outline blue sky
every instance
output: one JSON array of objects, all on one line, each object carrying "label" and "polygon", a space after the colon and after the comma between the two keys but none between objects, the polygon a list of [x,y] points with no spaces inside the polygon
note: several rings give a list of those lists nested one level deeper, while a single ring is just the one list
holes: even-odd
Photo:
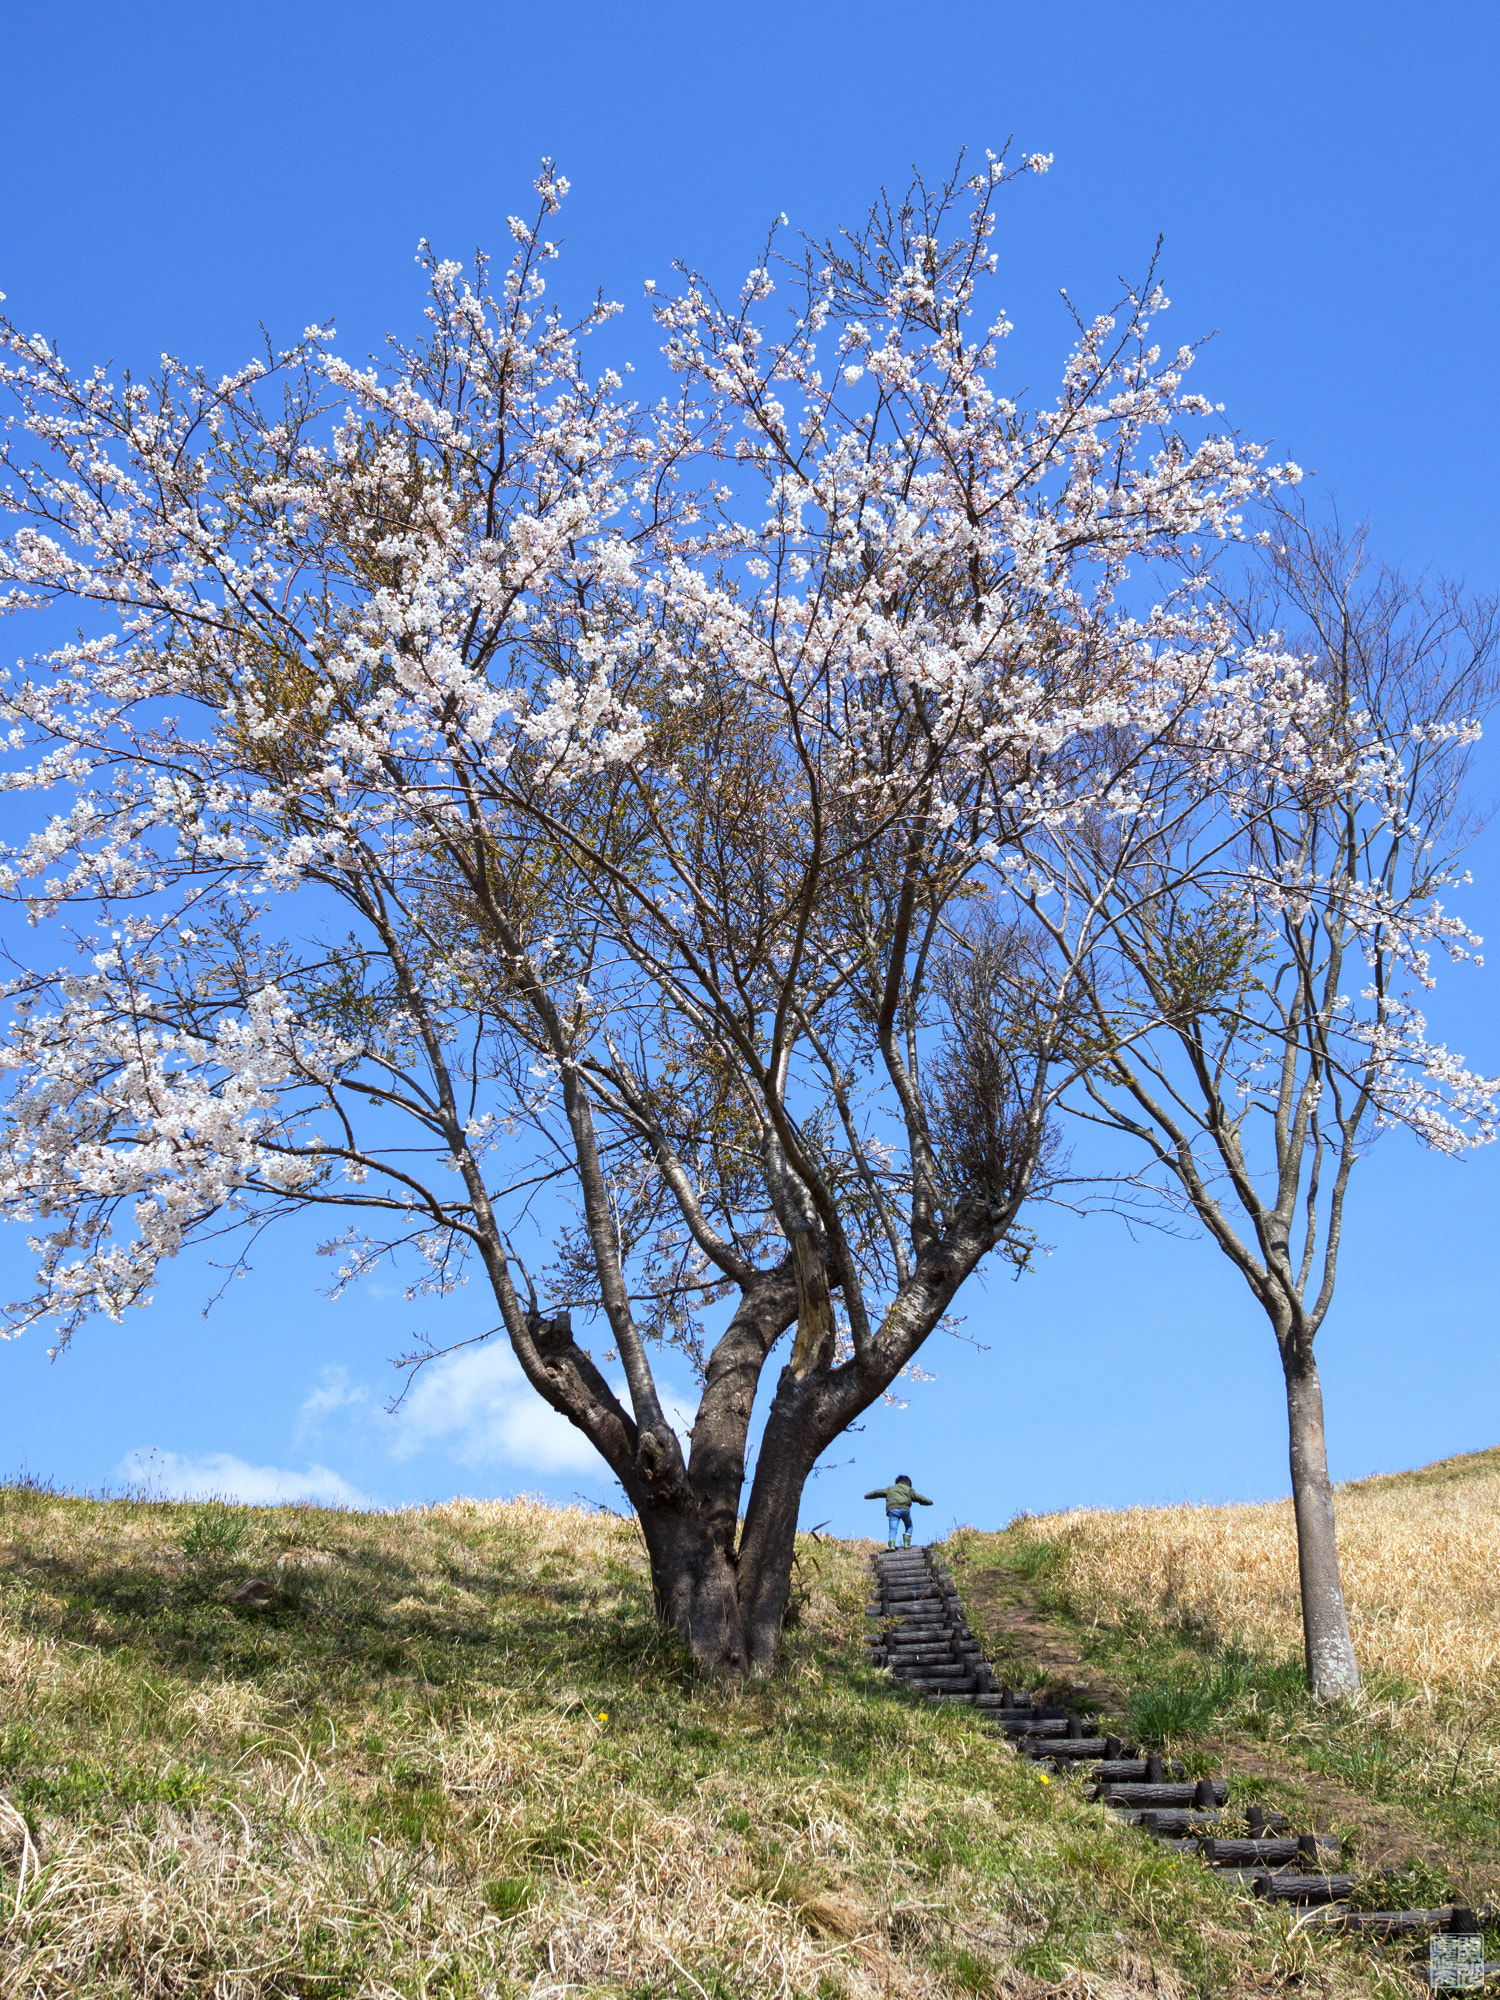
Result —
[{"label": "blue sky", "polygon": [[[1199,373],[1234,422],[1314,469],[1350,513],[1370,515],[1383,553],[1500,585],[1495,467],[1500,458],[1500,273],[1496,237],[1500,12],[1484,4],[1282,4],[1205,8],[1104,4],[698,6],[286,4],[204,6],[8,8],[0,280],[13,316],[56,339],[72,360],[149,363],[164,348],[219,369],[249,354],[261,320],[280,337],[336,314],[344,352],[359,355],[418,310],[417,239],[462,258],[478,243],[501,250],[544,152],[571,178],[562,294],[603,289],[629,305],[622,342],[647,341],[641,286],[680,256],[728,282],[743,274],[776,212],[822,233],[915,162],[940,174],[963,146],[1053,152],[1053,172],[1014,191],[999,237],[1017,380],[1045,389],[1067,338],[1058,287],[1090,309],[1143,267],[1160,233],[1177,339],[1217,332]],[[477,1295],[446,1306],[442,1323],[378,1283],[331,1305],[309,1231],[278,1237],[205,1323],[215,1273],[186,1260],[125,1329],[98,1325],[54,1366],[35,1335],[0,1350],[0,1465],[96,1489],[145,1471],[163,1487],[398,1502],[464,1492],[610,1495],[583,1442],[530,1398],[503,1349],[475,1348],[428,1375],[393,1419],[388,1358],[420,1327],[460,1335],[488,1324]],[[939,1377],[838,1445],[809,1489],[805,1519],[849,1531],[876,1514],[858,1495],[904,1469],[937,1499],[934,1527],[1077,1503],[1268,1496],[1285,1489],[1284,1412],[1270,1335],[1237,1280],[1205,1244],[1129,1237],[1118,1221],[1037,1215],[1053,1254],[1017,1286],[996,1278],[969,1310],[970,1344],[939,1339],[926,1360]],[[1415,1462],[1500,1438],[1493,1251],[1500,1157],[1446,1162],[1392,1136],[1361,1169],[1337,1306],[1321,1340],[1335,1476]],[[1438,1029],[1481,1068],[1500,1069],[1500,964],[1446,980],[1431,1011]],[[1500,839],[1480,843],[1467,915],[1494,937]],[[0,1241],[0,1261],[19,1275],[25,1250]]]}]

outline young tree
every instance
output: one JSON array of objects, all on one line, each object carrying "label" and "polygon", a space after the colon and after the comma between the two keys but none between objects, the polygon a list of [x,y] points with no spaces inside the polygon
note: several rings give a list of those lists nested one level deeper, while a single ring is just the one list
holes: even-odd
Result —
[{"label": "young tree", "polygon": [[1340,1574],[1315,1339],[1332,1305],[1352,1168],[1381,1130],[1401,1126],[1426,1145],[1451,1155],[1495,1137],[1499,1079],[1477,1076],[1429,1032],[1419,1004],[1438,956],[1464,962],[1478,942],[1444,903],[1478,822],[1465,792],[1479,721],[1496,698],[1500,613],[1444,580],[1412,579],[1367,557],[1367,535],[1284,504],[1271,512],[1261,579],[1227,607],[1246,645],[1273,631],[1303,658],[1324,705],[1310,744],[1260,768],[1250,794],[1204,794],[1193,773],[1157,770],[1161,793],[1128,836],[1102,822],[1068,848],[1069,892],[1112,909],[1107,952],[1074,957],[1107,1053],[1085,1079],[1074,1110],[1140,1142],[1160,1184],[1188,1208],[1241,1274],[1270,1320],[1284,1372],[1307,1669],[1314,1695],[1334,1699],[1359,1687]]},{"label": "young tree", "polygon": [[[331,356],[322,332],[219,383],[172,363],[150,384],[70,375],[46,341],[8,330],[11,609],[77,604],[92,628],[4,685],[17,790],[47,810],[2,880],[45,937],[70,930],[74,963],[17,971],[0,1199],[36,1232],[38,1283],[12,1322],[121,1314],[180,1249],[306,1209],[340,1212],[344,1277],[414,1249],[439,1295],[478,1269],[528,1381],[594,1443],[640,1514],[660,1608],[706,1666],[762,1667],[778,1643],[801,1488],[819,1453],[907,1367],[984,1259],[1007,1246],[1046,1157],[1049,1104],[1080,1058],[1069,970],[1012,911],[1021,836],[1129,811],[1131,777],[1167,753],[1206,772],[1264,755],[1263,701],[1283,699],[1276,673],[1228,654],[1189,547],[1237,533],[1237,506],[1273,482],[1258,450],[1218,433],[1153,343],[1155,280],[1081,331],[1054,405],[1025,411],[994,386],[1004,320],[971,330],[1003,167],[875,209],[865,227],[788,267],[795,305],[776,339],[756,319],[774,289],[768,257],[728,305],[692,276],[657,311],[681,392],[647,413],[626,402],[618,374],[586,375],[579,342],[613,311],[601,303],[572,328],[542,302],[548,220],[566,188],[549,170],[502,285],[431,259],[427,335],[364,371]],[[668,1422],[655,1358],[667,1344],[690,1358],[701,1394],[686,1440]],[[747,1434],[769,1355],[792,1328],[747,1497]],[[572,1214],[549,1272],[524,1263],[550,1192]],[[597,1359],[573,1332],[573,1309],[603,1317],[610,1349]],[[1154,604],[1130,610],[1119,595],[1128,568],[1155,572]]]}]

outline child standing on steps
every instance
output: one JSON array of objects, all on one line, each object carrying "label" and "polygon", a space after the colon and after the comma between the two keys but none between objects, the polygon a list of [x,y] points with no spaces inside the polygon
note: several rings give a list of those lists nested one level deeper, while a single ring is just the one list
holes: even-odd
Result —
[{"label": "child standing on steps", "polygon": [[928,1506],[934,1504],[931,1500],[915,1492],[908,1474],[898,1474],[895,1483],[884,1489],[876,1489],[864,1495],[865,1499],[880,1499],[885,1501],[890,1548],[896,1548],[897,1522],[904,1524],[904,1547],[910,1547],[912,1540],[912,1521],[910,1509],[913,1503]]}]

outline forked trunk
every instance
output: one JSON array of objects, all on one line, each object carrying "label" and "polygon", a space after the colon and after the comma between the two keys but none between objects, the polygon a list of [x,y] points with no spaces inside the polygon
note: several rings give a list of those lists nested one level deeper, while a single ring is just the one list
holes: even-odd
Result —
[{"label": "forked trunk", "polygon": [[1361,1681],[1350,1636],[1338,1556],[1333,1495],[1328,1472],[1321,1387],[1310,1341],[1300,1343],[1294,1334],[1283,1345],[1289,1423],[1290,1467],[1297,1536],[1306,1664],[1310,1687],[1316,1700],[1333,1700],[1356,1692]]},{"label": "forked trunk", "polygon": [[706,1672],[734,1675],[770,1669],[774,1664],[789,1596],[800,1486],[788,1509],[779,1507],[767,1541],[731,1556],[713,1527],[692,1509],[645,1509],[640,1515],[647,1544],[657,1613],[690,1650],[696,1664]]},{"label": "forked trunk", "polygon": [[[701,1503],[689,1487],[677,1489],[670,1504],[638,1507],[650,1557],[658,1614],[677,1632],[704,1671],[740,1674],[773,1668],[790,1597],[800,1500],[813,1462],[846,1418],[829,1396],[826,1378],[807,1379],[790,1367],[783,1370],[768,1416],[743,1529],[735,1547],[735,1508]],[[706,1425],[694,1441],[695,1456],[710,1443]]]}]

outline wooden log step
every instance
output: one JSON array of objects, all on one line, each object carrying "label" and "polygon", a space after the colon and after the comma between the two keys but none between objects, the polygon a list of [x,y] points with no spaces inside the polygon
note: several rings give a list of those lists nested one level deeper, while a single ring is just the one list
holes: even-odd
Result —
[{"label": "wooden log step", "polygon": [[1011,1732],[1025,1732],[1029,1730],[1043,1729],[1055,1722],[1066,1724],[1068,1711],[1058,1706],[1037,1706],[1026,1708],[1009,1708],[999,1705],[1004,1697],[991,1696],[991,1718],[1002,1728]]},{"label": "wooden log step", "polygon": [[1139,1825],[1143,1830],[1159,1838],[1168,1835],[1178,1835],[1203,1827],[1219,1827],[1226,1823],[1223,1815],[1217,1811],[1149,1809],[1125,1810],[1120,1813],[1121,1819],[1128,1824]]},{"label": "wooden log step", "polygon": [[[1185,1833],[1194,1829],[1222,1828],[1236,1823],[1234,1819],[1216,1811],[1188,1809],[1169,1810],[1149,1809],[1125,1812],[1121,1815],[1128,1823],[1139,1824],[1146,1831],[1157,1835]],[[1285,1816],[1280,1814],[1267,1814],[1265,1824],[1284,1829],[1287,1823]]]},{"label": "wooden log step", "polygon": [[1205,1860],[1212,1866],[1263,1863],[1275,1866],[1286,1865],[1302,1856],[1315,1864],[1320,1850],[1339,1854],[1342,1845],[1335,1835],[1310,1835],[1264,1838],[1242,1838],[1210,1836],[1202,1838],[1201,1847]]},{"label": "wooden log step", "polygon": [[1099,1760],[1103,1756],[1104,1738],[1070,1739],[1065,1736],[1043,1738],[1035,1743],[1024,1737],[1019,1746],[1022,1756],[1055,1760]]},{"label": "wooden log step", "polygon": [[1290,1901],[1316,1903],[1328,1903],[1347,1897],[1355,1887],[1357,1878],[1351,1875],[1277,1873],[1265,1875],[1256,1884],[1256,1894],[1269,1901]]},{"label": "wooden log step", "polygon": [[1354,1911],[1332,1908],[1310,1914],[1301,1927],[1305,1929],[1333,1930],[1384,1936],[1403,1935],[1426,1931],[1444,1931],[1450,1928],[1453,1915],[1452,1905],[1435,1908],[1378,1912]]},{"label": "wooden log step", "polygon": [[[1091,1787],[1088,1796],[1109,1805],[1130,1808],[1180,1806],[1194,1806],[1205,1811],[1210,1804],[1222,1806],[1227,1799],[1228,1785],[1222,1780],[1204,1780],[1199,1782],[1106,1784]],[[1211,1796],[1199,1800],[1195,1795],[1205,1786]]]},{"label": "wooden log step", "polygon": [[1098,1763],[1088,1775],[1093,1781],[1100,1784],[1146,1780],[1147,1768],[1145,1759],[1105,1758]]}]

